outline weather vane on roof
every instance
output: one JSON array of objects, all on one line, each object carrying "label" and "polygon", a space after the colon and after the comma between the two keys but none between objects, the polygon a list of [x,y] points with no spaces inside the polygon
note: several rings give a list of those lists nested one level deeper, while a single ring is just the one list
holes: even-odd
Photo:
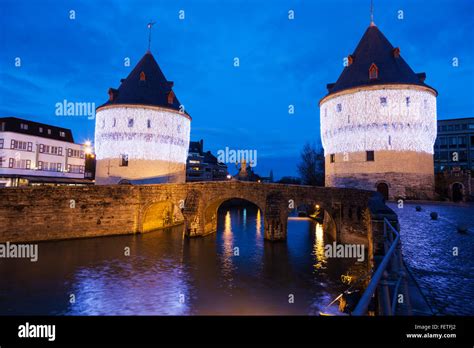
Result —
[{"label": "weather vane on roof", "polygon": [[370,15],[371,21],[371,25],[374,25],[374,21],[373,8],[373,0],[371,0]]},{"label": "weather vane on roof", "polygon": [[151,21],[147,24],[147,28],[149,29],[149,40],[148,51],[150,51],[151,45],[151,32],[152,26],[157,22]]}]

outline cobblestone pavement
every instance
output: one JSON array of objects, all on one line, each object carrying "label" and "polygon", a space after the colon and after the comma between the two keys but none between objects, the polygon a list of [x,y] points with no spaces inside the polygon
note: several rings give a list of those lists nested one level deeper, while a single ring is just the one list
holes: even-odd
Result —
[{"label": "cobblestone pavement", "polygon": [[[387,204],[396,212],[399,218],[401,228],[402,248],[405,261],[413,274],[429,304],[436,315],[474,315],[474,204],[470,203],[457,204],[451,203],[425,204],[405,203],[403,208],[399,208],[395,203]],[[461,234],[456,231],[459,224],[463,224],[469,229],[467,234]],[[431,220],[430,212],[438,212],[438,220]],[[419,205],[423,209],[419,212],[414,208]]]}]

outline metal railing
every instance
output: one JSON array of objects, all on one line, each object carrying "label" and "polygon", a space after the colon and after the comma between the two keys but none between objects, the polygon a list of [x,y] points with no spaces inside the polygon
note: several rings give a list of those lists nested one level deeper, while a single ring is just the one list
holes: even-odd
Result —
[{"label": "metal railing", "polygon": [[[351,314],[356,316],[367,315],[369,305],[378,287],[382,285],[379,300],[382,306],[382,314],[387,315],[394,315],[396,309],[398,292],[403,276],[403,272],[400,272],[400,236],[398,232],[385,217],[384,222],[385,255],[373,275],[372,278],[354,310]],[[390,302],[389,288],[390,282],[388,279],[388,275],[387,268],[390,263],[390,269],[392,274],[396,274],[398,277],[392,292],[392,299]],[[387,231],[387,225],[389,228]]]}]

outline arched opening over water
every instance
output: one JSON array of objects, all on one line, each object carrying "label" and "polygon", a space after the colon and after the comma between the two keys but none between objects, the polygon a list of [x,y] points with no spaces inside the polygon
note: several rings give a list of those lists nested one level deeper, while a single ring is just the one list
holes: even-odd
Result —
[{"label": "arched opening over water", "polygon": [[381,193],[385,201],[387,201],[389,198],[389,187],[387,183],[383,182],[379,182],[376,186],[376,188],[377,192]]},{"label": "arched opening over water", "polygon": [[463,200],[464,193],[463,195],[464,188],[463,184],[458,182],[456,182],[452,184],[452,198],[453,202],[458,202]]},{"label": "arched opening over water", "polygon": [[243,226],[246,226],[248,219],[248,211],[250,210],[260,218],[259,228],[260,228],[263,235],[264,220],[263,211],[256,203],[246,199],[236,198],[222,198],[210,203],[205,210],[204,219],[205,217],[205,231],[209,232],[218,230],[218,216],[223,214],[224,211],[235,210],[241,212],[238,219],[242,222]]},{"label": "arched opening over water", "polygon": [[166,228],[176,225],[184,223],[184,218],[178,206],[174,204],[170,201],[161,201],[159,202],[155,202],[148,205],[144,208],[142,217],[141,230],[144,233]]}]

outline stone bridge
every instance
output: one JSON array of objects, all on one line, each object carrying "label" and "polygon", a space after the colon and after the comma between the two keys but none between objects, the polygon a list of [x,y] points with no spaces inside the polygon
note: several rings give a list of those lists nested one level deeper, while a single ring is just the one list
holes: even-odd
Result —
[{"label": "stone bridge", "polygon": [[324,227],[326,232],[339,242],[346,243],[363,243],[371,248],[371,228],[369,202],[377,201],[378,206],[385,207],[378,193],[354,189],[316,187],[293,185],[254,183],[233,181],[174,184],[148,185],[133,186],[129,185],[74,187],[46,187],[48,186],[0,189],[0,242],[19,242],[77,238],[123,234],[142,233],[184,223],[185,234],[190,237],[202,236],[215,232],[217,228],[217,210],[222,203],[230,199],[239,198],[253,203],[260,209],[264,223],[264,238],[273,241],[285,240],[287,236],[287,219],[290,212],[301,205],[318,206],[324,210]]}]

